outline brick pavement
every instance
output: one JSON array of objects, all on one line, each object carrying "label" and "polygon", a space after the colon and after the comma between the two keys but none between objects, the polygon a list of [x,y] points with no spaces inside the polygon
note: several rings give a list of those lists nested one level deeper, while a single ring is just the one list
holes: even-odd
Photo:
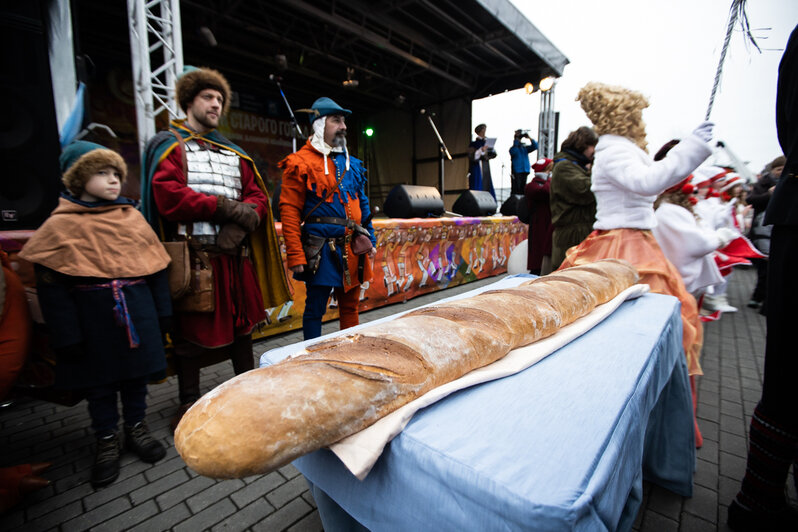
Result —
[{"label": "brick pavement", "polygon": [[[0,465],[51,460],[55,464],[44,474],[53,484],[27,497],[22,504],[0,517],[0,530],[41,531],[118,530],[214,530],[319,531],[323,527],[303,477],[291,464],[269,474],[237,480],[218,481],[202,477],[187,468],[174,449],[168,422],[178,406],[176,380],[173,376],[164,383],[150,387],[148,421],[153,434],[167,445],[167,456],[156,464],[144,464],[128,454],[123,455],[120,478],[109,486],[95,491],[88,482],[93,456],[93,438],[84,402],[72,408],[24,398],[0,410]],[[699,422],[706,442],[697,455],[694,497],[685,499],[655,486],[644,485],[644,502],[633,528],[643,532],[725,530],[726,507],[735,493],[744,472],[748,421],[760,394],[763,367],[764,317],[744,307],[756,276],[753,270],[736,271],[729,290],[730,302],[741,310],[705,327],[705,346],[702,361],[705,375],[699,381]],[[465,291],[498,279],[492,278],[362,314],[363,323]],[[202,370],[204,392],[233,376],[232,368],[228,361]],[[292,332],[255,343],[255,357],[267,350],[300,341],[302,332]],[[338,329],[337,321],[323,325],[324,334]]]},{"label": "brick pavement", "polygon": [[[701,361],[704,375],[698,379],[698,407],[697,416],[704,440],[703,447],[697,451],[697,460],[694,478],[694,494],[692,498],[683,498],[657,486],[645,485],[643,505],[633,528],[642,532],[655,532],[730,531],[725,523],[728,505],[738,491],[746,467],[747,435],[751,416],[760,396],[764,368],[765,318],[756,311],[745,307],[756,281],[756,271],[752,269],[736,269],[729,284],[728,294],[730,303],[739,309],[737,313],[724,314],[720,320],[706,323],[704,329],[705,338]],[[790,481],[789,486],[791,500],[796,503],[796,493]]]}]

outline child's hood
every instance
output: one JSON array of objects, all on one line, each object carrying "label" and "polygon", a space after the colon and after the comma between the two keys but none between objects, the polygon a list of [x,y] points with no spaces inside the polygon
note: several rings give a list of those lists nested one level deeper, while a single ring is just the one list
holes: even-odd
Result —
[{"label": "child's hood", "polygon": [[42,265],[66,275],[86,277],[112,278],[133,278],[149,275],[165,269],[170,260],[157,236],[131,201],[122,197],[112,202],[99,202],[87,206],[85,202],[77,202],[71,198],[62,196],[56,209],[25,245],[19,255],[23,259]]},{"label": "child's hood", "polygon": [[98,213],[123,207],[135,208],[137,203],[133,200],[120,195],[116,200],[108,201],[89,202],[83,201],[67,193],[62,193],[57,206],[52,213],[53,215],[57,214],[76,213]]}]

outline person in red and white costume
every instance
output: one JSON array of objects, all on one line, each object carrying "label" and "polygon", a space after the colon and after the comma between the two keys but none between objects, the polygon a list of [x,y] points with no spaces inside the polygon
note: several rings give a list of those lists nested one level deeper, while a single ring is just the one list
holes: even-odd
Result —
[{"label": "person in red and white costume", "polygon": [[[729,205],[721,200],[720,191],[726,180],[730,170],[717,166],[704,166],[694,171],[694,179],[699,190],[699,199],[694,209],[699,224],[708,231],[716,231],[721,228],[734,229]],[[701,308],[702,314],[711,314],[718,311],[730,313],[737,312],[737,308],[729,304],[726,292],[728,279],[724,278],[722,282],[712,287],[712,293],[706,293]]]},{"label": "person in red and white costume", "polygon": [[693,183],[698,191],[698,201],[694,209],[696,216],[701,224],[705,227],[713,230],[727,225],[726,207],[722,204],[718,190],[729,172],[726,168],[715,166],[702,166],[693,172]]},{"label": "person in red and white costume", "polygon": [[746,195],[745,182],[741,176],[734,172],[730,172],[726,177],[724,182],[720,189],[721,200],[729,206],[727,212],[731,217],[731,222],[736,230],[742,234],[747,234],[750,228],[752,216],[751,207],[747,205],[745,199]]},{"label": "person in red and white costume", "polygon": [[708,289],[724,282],[723,278],[713,257],[713,252],[727,244],[737,236],[736,232],[725,227],[712,231],[699,225],[693,213],[694,187],[691,183],[692,174],[682,182],[664,192],[655,203],[657,224],[652,230],[664,254],[676,267],[681,275],[687,290],[698,300]]},{"label": "person in red and white costume", "polygon": [[[683,279],[686,288],[698,302],[706,290],[724,280],[713,258],[713,252],[728,243],[735,234],[727,229],[711,231],[699,225],[693,212],[694,206],[698,202],[692,173],[681,182],[668,189],[659,196],[654,205],[657,224],[652,231],[667,259],[676,266]],[[673,147],[680,143],[675,139],[665,143],[653,157],[654,161],[662,160]]]}]

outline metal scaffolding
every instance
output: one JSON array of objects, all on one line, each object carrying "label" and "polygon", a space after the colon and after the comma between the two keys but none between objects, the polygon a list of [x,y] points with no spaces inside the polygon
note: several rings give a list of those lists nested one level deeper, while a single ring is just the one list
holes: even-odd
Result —
[{"label": "metal scaffolding", "polygon": [[155,117],[166,109],[173,119],[181,115],[175,97],[175,81],[183,70],[183,55],[179,0],[128,0],[128,14],[138,137],[140,153],[146,143],[156,132]]},{"label": "metal scaffolding", "polygon": [[555,122],[556,118],[554,108],[554,85],[549,90],[541,91],[541,101],[539,119],[538,148],[538,157],[553,158],[556,148],[556,134],[555,130],[556,126]]}]

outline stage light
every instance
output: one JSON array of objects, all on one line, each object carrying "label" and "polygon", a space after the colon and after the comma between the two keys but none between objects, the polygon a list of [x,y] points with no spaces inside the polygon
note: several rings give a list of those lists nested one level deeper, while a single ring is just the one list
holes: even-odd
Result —
[{"label": "stage light", "polygon": [[374,133],[374,129],[370,127],[369,127],[365,129],[364,132],[367,137],[372,137]]},{"label": "stage light", "polygon": [[346,69],[347,75],[346,79],[342,81],[343,88],[352,89],[357,88],[359,84],[358,80],[354,78],[355,69],[352,67],[347,67]]},{"label": "stage light", "polygon": [[543,79],[542,79],[540,83],[540,89],[545,92],[549,90],[553,87],[555,80],[555,78],[551,77],[547,77]]},{"label": "stage light", "polygon": [[524,88],[527,94],[531,94],[535,91],[534,86],[531,82],[527,82],[524,86]]}]

